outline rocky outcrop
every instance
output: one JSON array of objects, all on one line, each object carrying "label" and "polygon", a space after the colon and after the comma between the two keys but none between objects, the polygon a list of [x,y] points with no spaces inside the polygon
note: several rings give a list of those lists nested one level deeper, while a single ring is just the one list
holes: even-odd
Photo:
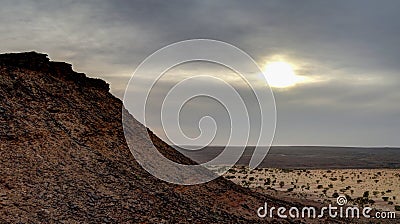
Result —
[{"label": "rocky outcrop", "polygon": [[75,84],[81,87],[93,87],[103,89],[109,92],[109,84],[104,81],[100,79],[88,78],[85,74],[81,73],[74,72],[72,69],[72,65],[64,62],[58,62],[50,61],[47,55],[39,53],[33,52],[29,52],[25,53],[18,53],[0,54],[0,66],[12,67],[22,69],[26,69],[34,71],[38,71],[42,73],[49,73],[56,76],[61,76],[67,80],[74,81]]}]

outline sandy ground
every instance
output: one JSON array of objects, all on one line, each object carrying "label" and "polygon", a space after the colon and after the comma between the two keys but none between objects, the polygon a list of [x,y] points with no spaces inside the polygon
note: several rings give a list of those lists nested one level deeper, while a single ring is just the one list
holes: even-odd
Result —
[{"label": "sandy ground", "polygon": [[369,206],[384,211],[395,211],[400,215],[400,211],[396,211],[396,205],[400,210],[400,169],[330,169],[308,170],[288,169],[262,168],[251,171],[245,166],[231,168],[223,177],[243,186],[259,190],[264,190],[273,195],[287,198],[312,200],[317,202],[326,203],[336,203],[336,199],[339,194],[348,197],[348,204]]}]

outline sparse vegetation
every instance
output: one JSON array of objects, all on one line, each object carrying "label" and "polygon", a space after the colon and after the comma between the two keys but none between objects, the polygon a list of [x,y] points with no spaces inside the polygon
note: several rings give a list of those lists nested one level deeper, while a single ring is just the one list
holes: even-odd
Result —
[{"label": "sparse vegetation", "polygon": [[[400,180],[395,175],[394,170],[390,175],[397,178],[387,179],[379,178],[379,175],[373,171],[363,171],[360,175],[360,171],[350,172],[342,172],[338,170],[323,171],[313,170],[271,169],[261,169],[250,175],[250,171],[245,169],[243,173],[238,175],[233,175],[231,170],[226,176],[227,179],[232,179],[235,183],[235,177],[242,186],[254,188],[261,188],[271,190],[275,192],[282,192],[293,197],[300,198],[314,197],[319,199],[312,199],[320,202],[331,203],[340,195],[345,195],[348,201],[358,205],[373,205],[374,208],[381,208],[383,200],[385,205],[399,206],[394,194],[398,194],[398,190],[391,188],[383,188],[381,184],[387,184],[383,186],[397,186]],[[381,172],[380,175],[384,176],[388,173]]]}]

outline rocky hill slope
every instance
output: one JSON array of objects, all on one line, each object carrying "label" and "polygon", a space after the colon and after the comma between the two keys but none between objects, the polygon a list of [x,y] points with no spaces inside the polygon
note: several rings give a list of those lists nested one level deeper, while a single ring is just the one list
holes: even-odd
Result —
[{"label": "rocky hill slope", "polygon": [[[70,64],[49,61],[47,55],[31,52],[25,53],[0,55],[0,223],[222,223],[258,223],[262,221],[272,221],[276,223],[298,222],[302,220],[257,220],[256,209],[267,201],[270,206],[288,206],[292,203],[277,200],[238,186],[227,180],[220,178],[205,184],[193,186],[182,186],[166,183],[155,178],[142,169],[130,152],[125,140],[121,122],[122,102],[109,93],[109,85],[102,80],[89,78],[83,74],[74,72]],[[194,163],[153,135],[153,141],[161,152],[181,163]],[[137,121],[132,118],[132,124],[141,125]]]}]

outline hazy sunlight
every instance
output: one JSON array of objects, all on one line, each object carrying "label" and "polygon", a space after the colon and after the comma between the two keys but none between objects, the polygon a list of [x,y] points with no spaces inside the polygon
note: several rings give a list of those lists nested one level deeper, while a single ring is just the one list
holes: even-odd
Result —
[{"label": "hazy sunlight", "polygon": [[272,62],[267,64],[264,69],[264,75],[266,78],[268,82],[271,87],[280,88],[285,88],[293,86],[297,84],[298,83],[305,81],[305,78],[301,76],[296,75],[292,67],[292,65],[286,62],[280,61],[276,61],[278,62]]}]

